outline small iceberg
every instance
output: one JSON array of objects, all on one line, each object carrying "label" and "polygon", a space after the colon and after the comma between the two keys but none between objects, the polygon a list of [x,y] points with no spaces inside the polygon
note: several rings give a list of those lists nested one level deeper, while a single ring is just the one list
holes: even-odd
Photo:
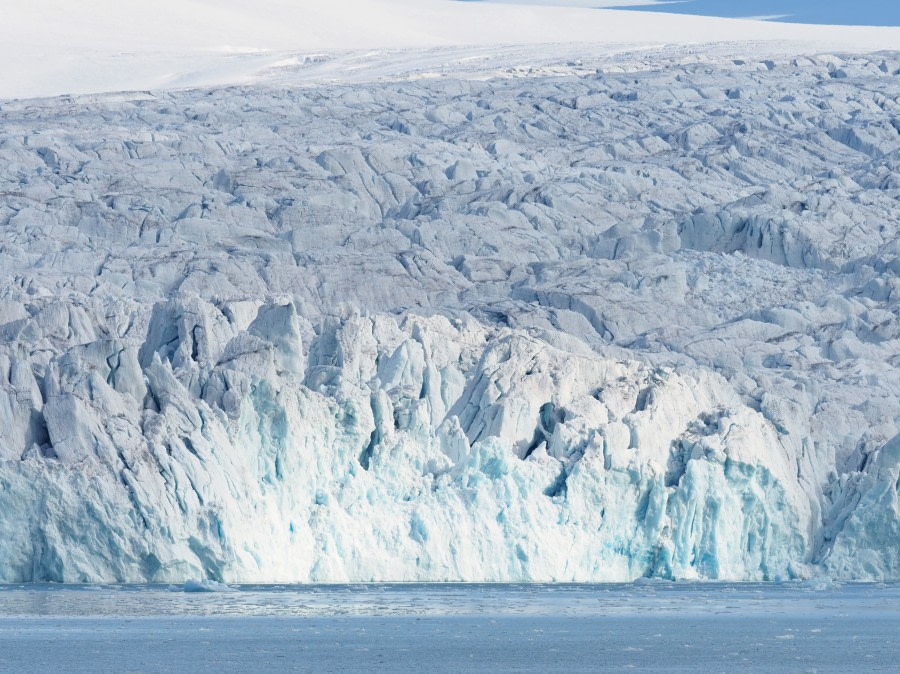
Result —
[{"label": "small iceberg", "polygon": [[237,588],[212,580],[207,580],[187,579],[183,586],[183,592],[238,592]]},{"label": "small iceberg", "polygon": [[799,587],[808,590],[819,592],[838,590],[842,587],[841,583],[834,581],[831,577],[825,576],[816,577],[801,581]]}]

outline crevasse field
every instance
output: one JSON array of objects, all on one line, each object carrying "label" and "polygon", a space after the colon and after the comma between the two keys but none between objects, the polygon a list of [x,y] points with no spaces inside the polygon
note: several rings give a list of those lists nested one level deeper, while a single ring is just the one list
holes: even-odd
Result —
[{"label": "crevasse field", "polygon": [[228,581],[625,581],[640,577],[766,580],[820,575],[865,580],[896,579],[900,573],[898,397],[900,393],[898,183],[900,60],[897,55],[722,56],[720,50],[623,53],[558,76],[509,77],[484,81],[444,78],[308,87],[251,87],[10,101],[0,108],[0,154],[3,160],[0,328],[0,578],[15,582],[181,582],[190,576]]},{"label": "crevasse field", "polygon": [[[273,48],[207,46],[237,36],[238,6],[227,3],[189,48],[178,29],[163,40],[151,21],[132,51],[119,51],[129,29],[92,43],[96,68],[66,79],[83,43],[105,26],[128,26],[128,11],[93,0],[95,24],[57,2],[44,29],[51,36],[73,21],[93,28],[46,44],[46,59],[2,82],[4,96],[28,96],[26,80],[59,95],[72,83],[87,94],[0,101],[0,578],[8,582],[119,582],[574,581],[630,581],[636,578],[770,580],[820,577],[883,582],[900,577],[900,178],[900,53],[871,50],[895,43],[899,29],[839,29],[683,17],[672,19],[670,43],[652,42],[670,24],[636,12],[434,2],[348,0],[343,9],[312,2],[292,52],[288,35],[247,19],[245,38]],[[536,46],[545,18],[551,35],[621,26],[617,40]],[[273,17],[297,17],[298,5],[272,0]],[[117,87],[124,72],[133,76],[127,93],[88,93]],[[374,15],[394,31],[361,31]],[[179,9],[195,19],[206,5],[198,0]],[[435,17],[447,19],[441,39],[433,38]],[[36,16],[24,7],[15,16],[28,27]],[[484,17],[508,19],[491,28],[476,23]],[[314,32],[317,51],[297,51]],[[172,86],[135,92],[145,82]]]}]

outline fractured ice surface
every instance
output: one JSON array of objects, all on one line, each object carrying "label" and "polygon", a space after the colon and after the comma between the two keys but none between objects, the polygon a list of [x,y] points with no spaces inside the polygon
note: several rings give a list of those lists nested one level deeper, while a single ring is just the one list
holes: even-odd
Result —
[{"label": "fractured ice surface", "polygon": [[0,102],[0,579],[73,581],[478,580],[621,580],[644,576],[756,579],[827,574],[845,578],[900,578],[900,177],[900,58],[889,55],[757,62],[750,58],[692,63],[615,62],[596,76],[478,81],[443,80],[299,89],[251,88]]}]

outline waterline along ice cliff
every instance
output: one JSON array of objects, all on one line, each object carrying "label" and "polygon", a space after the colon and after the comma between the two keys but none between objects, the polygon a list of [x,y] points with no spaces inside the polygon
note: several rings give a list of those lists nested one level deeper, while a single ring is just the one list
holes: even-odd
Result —
[{"label": "waterline along ice cliff", "polygon": [[678,579],[900,578],[900,52],[807,52],[746,42],[696,49],[675,44],[641,50],[575,47],[422,50],[292,57],[241,86],[0,101],[0,579],[7,581],[369,581],[624,581],[647,575]]}]

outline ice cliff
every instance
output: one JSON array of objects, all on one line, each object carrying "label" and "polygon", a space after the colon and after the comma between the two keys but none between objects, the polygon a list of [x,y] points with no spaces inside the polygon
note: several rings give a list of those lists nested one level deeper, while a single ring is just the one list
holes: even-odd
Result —
[{"label": "ice cliff", "polygon": [[638,577],[768,579],[826,574],[859,580],[900,577],[900,56],[706,60],[689,54],[669,62],[613,58],[601,72],[581,77],[514,78],[484,82],[442,80],[299,89],[262,87],[0,102],[0,580],[147,581],[544,580],[628,580]]}]

